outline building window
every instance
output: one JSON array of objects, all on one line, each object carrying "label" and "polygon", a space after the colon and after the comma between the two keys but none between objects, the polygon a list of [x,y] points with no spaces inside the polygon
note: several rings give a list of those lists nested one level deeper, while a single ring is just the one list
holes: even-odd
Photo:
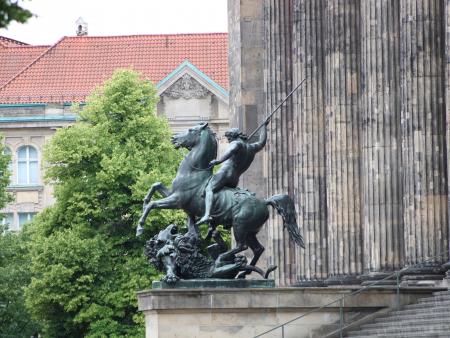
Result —
[{"label": "building window", "polygon": [[11,230],[13,227],[14,217],[13,213],[5,213],[4,215],[3,213],[3,218],[1,221],[2,225],[6,226],[6,229],[4,230]]},{"label": "building window", "polygon": [[19,148],[17,152],[18,164],[18,176],[17,184],[37,184],[39,175],[38,160],[38,156],[37,152],[35,148],[31,146],[24,146]]},{"label": "building window", "polygon": [[26,212],[28,213],[19,213],[19,228],[21,229],[25,223],[26,223],[32,220],[36,214],[37,213],[30,212]]}]

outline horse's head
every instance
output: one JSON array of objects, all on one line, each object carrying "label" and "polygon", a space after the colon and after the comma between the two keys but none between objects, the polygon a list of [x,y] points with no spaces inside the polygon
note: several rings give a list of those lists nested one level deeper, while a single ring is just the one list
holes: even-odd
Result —
[{"label": "horse's head", "polygon": [[183,147],[191,150],[197,145],[201,142],[201,138],[207,133],[212,134],[211,130],[207,127],[209,123],[202,123],[190,128],[184,132],[178,133],[173,136],[171,140],[175,147],[176,148]]}]

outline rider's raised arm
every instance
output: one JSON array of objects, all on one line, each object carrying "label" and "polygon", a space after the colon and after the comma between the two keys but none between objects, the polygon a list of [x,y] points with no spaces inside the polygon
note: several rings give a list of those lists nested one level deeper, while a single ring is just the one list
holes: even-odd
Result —
[{"label": "rider's raised arm", "polygon": [[259,141],[251,144],[251,148],[256,152],[260,151],[265,145],[267,140],[267,127],[268,121],[267,121],[261,130],[260,134]]}]

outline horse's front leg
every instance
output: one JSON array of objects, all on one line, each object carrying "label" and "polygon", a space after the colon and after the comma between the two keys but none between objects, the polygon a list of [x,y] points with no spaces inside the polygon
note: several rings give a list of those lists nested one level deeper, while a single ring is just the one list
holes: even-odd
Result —
[{"label": "horse's front leg", "polygon": [[174,209],[178,208],[178,196],[174,194],[171,195],[165,198],[155,201],[151,202],[144,208],[143,213],[140,219],[139,218],[138,226],[136,232],[136,236],[138,236],[142,234],[143,230],[143,226],[148,216],[148,215],[152,209]]},{"label": "horse's front leg", "polygon": [[143,201],[143,208],[145,209],[148,204],[153,196],[155,192],[159,192],[164,198],[168,197],[170,194],[170,190],[166,187],[160,182],[157,182],[152,185]]}]

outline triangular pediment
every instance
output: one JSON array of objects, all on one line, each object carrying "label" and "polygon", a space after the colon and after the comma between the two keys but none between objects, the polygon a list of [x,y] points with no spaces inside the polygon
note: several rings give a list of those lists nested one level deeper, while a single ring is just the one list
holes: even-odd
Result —
[{"label": "triangular pediment", "polygon": [[164,79],[157,84],[158,95],[169,97],[175,99],[182,98],[186,99],[197,98],[203,98],[211,94],[215,95],[228,106],[228,92],[211,79],[188,61],[185,61]]}]

